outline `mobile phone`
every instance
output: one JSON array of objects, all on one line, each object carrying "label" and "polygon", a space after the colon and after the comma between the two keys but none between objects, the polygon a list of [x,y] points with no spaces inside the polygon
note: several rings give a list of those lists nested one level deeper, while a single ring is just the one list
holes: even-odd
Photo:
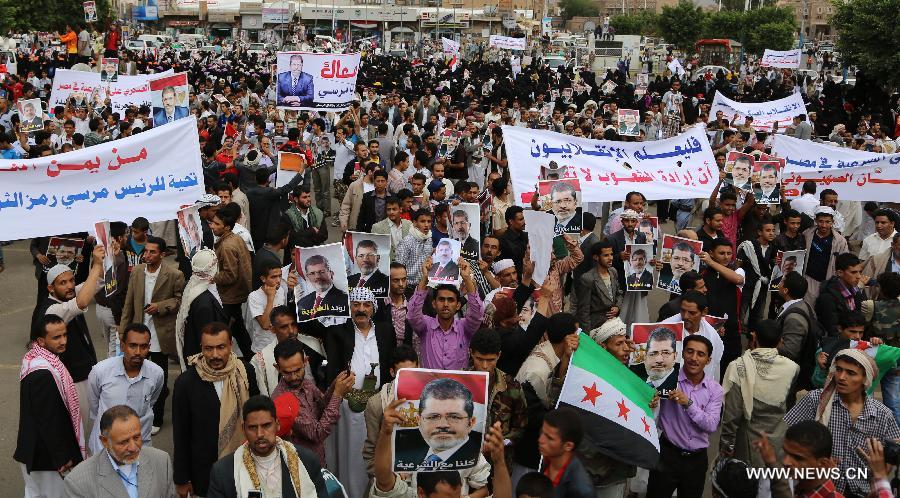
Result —
[{"label": "mobile phone", "polygon": [[247,498],[263,498],[262,492],[261,491],[253,490],[249,490],[247,494]]}]

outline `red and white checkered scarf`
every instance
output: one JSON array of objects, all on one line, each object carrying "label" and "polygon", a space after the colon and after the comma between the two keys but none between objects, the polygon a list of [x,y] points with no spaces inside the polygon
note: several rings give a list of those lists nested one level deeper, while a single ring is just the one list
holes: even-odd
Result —
[{"label": "red and white checkered scarf", "polygon": [[87,458],[86,448],[78,395],[73,379],[65,366],[57,355],[33,342],[33,344],[23,358],[19,377],[20,381],[34,371],[45,369],[51,372],[63,401],[69,412],[72,425],[83,458]]}]

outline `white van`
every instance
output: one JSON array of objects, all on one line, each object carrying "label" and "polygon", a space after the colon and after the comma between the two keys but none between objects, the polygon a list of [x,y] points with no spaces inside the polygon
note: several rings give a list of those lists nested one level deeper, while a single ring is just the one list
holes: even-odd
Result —
[{"label": "white van", "polygon": [[0,50],[0,67],[5,67],[8,74],[17,74],[17,61],[16,56],[14,51]]},{"label": "white van", "polygon": [[154,46],[158,47],[168,43],[172,43],[172,37],[168,35],[160,34],[145,34],[139,36],[137,40],[148,41],[153,42]]}]

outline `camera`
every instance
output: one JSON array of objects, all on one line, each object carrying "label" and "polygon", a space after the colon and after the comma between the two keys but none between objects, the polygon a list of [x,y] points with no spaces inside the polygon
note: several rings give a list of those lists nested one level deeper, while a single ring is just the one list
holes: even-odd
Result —
[{"label": "camera", "polygon": [[896,466],[900,464],[900,444],[893,441],[887,440],[883,441],[884,453],[884,459],[887,464]]}]

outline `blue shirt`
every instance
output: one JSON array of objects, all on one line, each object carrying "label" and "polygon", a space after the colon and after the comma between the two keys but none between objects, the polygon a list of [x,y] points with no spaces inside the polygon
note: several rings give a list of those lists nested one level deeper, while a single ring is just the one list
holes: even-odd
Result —
[{"label": "blue shirt", "polygon": [[23,157],[15,148],[11,148],[0,151],[0,158],[9,160],[20,159]]},{"label": "blue shirt", "polygon": [[138,472],[139,462],[137,461],[129,466],[128,467],[127,471],[118,465],[116,461],[112,458],[111,454],[107,451],[108,458],[113,469],[119,478],[128,494],[129,498],[138,498]]}]

